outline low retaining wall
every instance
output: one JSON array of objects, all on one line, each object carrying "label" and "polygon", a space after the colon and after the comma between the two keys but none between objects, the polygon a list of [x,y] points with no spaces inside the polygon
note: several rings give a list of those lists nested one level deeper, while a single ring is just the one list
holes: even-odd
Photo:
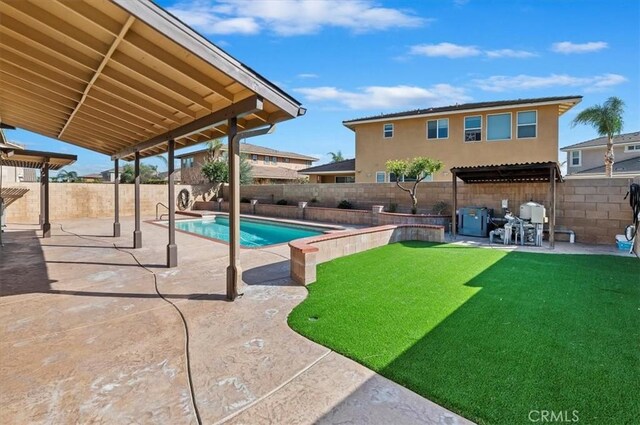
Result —
[{"label": "low retaining wall", "polygon": [[444,242],[444,226],[410,224],[402,225],[387,225],[346,232],[342,232],[296,240],[289,243],[290,249],[290,270],[291,278],[298,284],[306,285],[316,281],[316,265],[341,257],[368,250],[395,242],[414,240],[438,242]]}]

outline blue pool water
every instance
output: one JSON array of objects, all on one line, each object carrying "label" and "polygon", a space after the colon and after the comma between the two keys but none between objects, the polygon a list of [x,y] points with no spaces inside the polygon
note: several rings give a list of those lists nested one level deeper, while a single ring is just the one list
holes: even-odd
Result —
[{"label": "blue pool water", "polygon": [[[323,234],[322,231],[314,229],[264,221],[240,219],[240,244],[244,247],[258,247],[288,242],[292,240],[312,236]],[[211,238],[229,242],[229,219],[225,216],[217,216],[213,219],[176,221],[176,228],[185,231]]]}]

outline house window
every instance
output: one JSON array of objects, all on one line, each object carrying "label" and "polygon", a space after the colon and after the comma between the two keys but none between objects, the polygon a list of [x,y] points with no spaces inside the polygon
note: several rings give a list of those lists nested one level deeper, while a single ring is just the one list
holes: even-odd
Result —
[{"label": "house window", "polygon": [[523,111],[517,113],[517,138],[535,138],[537,134],[537,111]]},{"label": "house window", "polygon": [[270,160],[269,156],[264,156],[264,158],[263,162],[265,165],[269,165],[269,158]]},{"label": "house window", "polygon": [[386,124],[384,124],[383,131],[384,138],[392,138],[393,136],[394,129],[394,125],[390,123]]},{"label": "house window", "polygon": [[439,119],[437,120],[431,120],[427,121],[427,139],[444,139],[448,138],[448,133],[449,119]]},{"label": "house window", "polygon": [[386,173],[383,171],[379,171],[377,172],[376,173],[376,183],[385,183],[386,179]]},{"label": "house window", "polygon": [[640,144],[636,144],[638,145],[629,145],[625,146],[625,152],[640,152]]},{"label": "house window", "polygon": [[353,176],[336,176],[335,179],[335,183],[355,183],[355,177]]},{"label": "house window", "polygon": [[503,114],[487,115],[487,140],[502,140],[511,139],[511,113],[507,113]]},{"label": "house window", "polygon": [[417,180],[418,176],[412,175],[414,176],[408,176],[402,175],[398,179],[394,173],[390,173],[389,176],[389,181],[392,182],[397,182],[395,181],[404,182],[414,182]]},{"label": "house window", "polygon": [[193,166],[193,162],[194,158],[193,157],[189,157],[187,158],[183,158],[181,167],[184,168],[192,168]]},{"label": "house window", "polygon": [[272,158],[271,156],[271,161],[273,164],[277,164],[277,157],[273,156]]},{"label": "house window", "polygon": [[464,118],[465,142],[476,142],[482,140],[482,116],[470,116]]},{"label": "house window", "polygon": [[258,160],[258,155],[254,154],[252,156],[252,160],[253,162],[257,162]]},{"label": "house window", "polygon": [[289,163],[290,162],[290,158],[285,158],[284,161],[285,163]]},{"label": "house window", "polygon": [[570,165],[573,166],[581,166],[581,150],[577,150],[575,151],[571,151]]}]

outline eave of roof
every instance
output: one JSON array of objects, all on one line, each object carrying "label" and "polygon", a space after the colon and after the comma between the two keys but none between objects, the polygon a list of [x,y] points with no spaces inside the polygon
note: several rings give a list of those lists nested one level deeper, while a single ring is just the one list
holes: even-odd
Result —
[{"label": "eave of roof", "polygon": [[348,160],[339,161],[307,168],[298,171],[299,173],[304,174],[339,174],[341,173],[346,174],[355,173],[355,159],[346,159]]},{"label": "eave of roof", "polygon": [[517,182],[521,183],[534,182],[549,182],[551,179],[551,170],[555,169],[556,180],[561,182],[562,178],[559,166],[557,162],[537,162],[535,163],[522,163],[456,167],[449,170],[466,183],[486,183]]},{"label": "eave of roof", "polygon": [[561,115],[568,110],[577,104],[582,100],[582,96],[577,95],[571,96],[520,99],[499,101],[470,103],[414,110],[366,117],[343,121],[343,125],[351,129],[356,125],[368,123],[380,122],[384,121],[409,119],[447,114],[458,114],[472,111],[476,112],[486,110],[497,110],[516,107],[524,107],[532,105],[547,105],[556,104],[561,105],[559,113]]},{"label": "eave of roof", "polygon": [[[256,145],[245,143],[240,143],[240,149],[241,153],[250,154],[255,154],[279,156],[286,158],[314,161],[318,161],[318,158],[292,152],[283,151]],[[204,152],[208,152],[210,149],[203,149],[195,151],[175,156],[178,159],[193,156]],[[222,145],[220,149],[222,151],[227,151],[227,145]]]},{"label": "eave of roof", "polygon": [[[606,146],[608,140],[607,136],[603,136],[574,144],[561,148],[560,151],[567,152],[573,150],[591,148],[597,148]],[[622,146],[640,143],[640,131],[638,132],[634,132],[617,135],[613,137],[613,144],[616,146]]]},{"label": "eave of roof", "polygon": [[77,155],[64,154],[51,152],[28,150],[22,149],[0,148],[0,163],[4,166],[12,166],[26,168],[34,168],[39,169],[48,164],[50,170],[58,170],[63,167],[74,163],[77,159]]}]

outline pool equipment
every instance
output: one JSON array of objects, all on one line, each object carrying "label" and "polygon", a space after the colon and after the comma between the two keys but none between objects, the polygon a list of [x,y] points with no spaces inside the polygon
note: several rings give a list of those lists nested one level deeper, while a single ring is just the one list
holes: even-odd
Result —
[{"label": "pool equipment", "polygon": [[487,237],[489,234],[489,226],[490,220],[493,215],[493,210],[485,207],[465,207],[459,209],[457,213],[458,229],[458,233],[461,235],[483,237]]},{"label": "pool equipment", "polygon": [[505,220],[507,221],[503,228],[498,228],[489,232],[490,243],[493,243],[494,238],[500,238],[505,245],[513,243],[523,245],[527,245],[542,246],[543,230],[544,223],[548,221],[546,214],[546,208],[542,205],[531,201],[520,205],[520,217],[516,216],[510,212],[505,212]]}]

